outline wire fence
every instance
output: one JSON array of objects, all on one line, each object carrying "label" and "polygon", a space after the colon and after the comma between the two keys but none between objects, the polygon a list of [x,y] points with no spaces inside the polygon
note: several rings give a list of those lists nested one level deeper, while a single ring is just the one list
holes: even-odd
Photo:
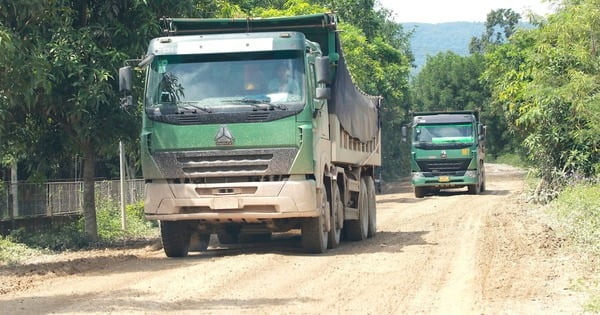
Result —
[{"label": "wire fence", "polygon": [[[83,181],[75,182],[50,182],[42,184],[20,183],[15,184],[4,182],[0,183],[0,220],[14,219],[31,217],[79,214],[83,212]],[[108,180],[95,182],[95,190],[96,200],[114,200],[120,203],[121,197],[120,180]],[[137,179],[135,180],[126,180],[124,192],[125,196],[125,202],[127,205],[136,203],[144,198],[144,179]],[[13,202],[15,194],[17,197],[17,202]]]}]

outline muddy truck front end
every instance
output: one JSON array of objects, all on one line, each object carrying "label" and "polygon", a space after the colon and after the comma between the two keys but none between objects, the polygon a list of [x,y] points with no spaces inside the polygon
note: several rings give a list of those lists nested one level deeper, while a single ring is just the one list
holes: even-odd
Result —
[{"label": "muddy truck front end", "polygon": [[375,195],[371,193],[374,170],[380,163],[379,98],[365,95],[352,84],[344,62],[336,28],[337,18],[330,14],[260,19],[164,19],[164,36],[151,40],[145,59],[119,70],[124,106],[131,105],[132,72],[135,67],[146,70],[141,133],[141,163],[145,182],[145,214],[148,219],[160,221],[162,244],[168,257],[185,257],[189,251],[206,251],[211,234],[223,244],[237,243],[245,235],[268,237],[274,233],[297,229],[301,231],[303,247],[309,252],[320,253],[339,244],[341,232],[347,233],[350,239],[359,240],[375,234]]}]

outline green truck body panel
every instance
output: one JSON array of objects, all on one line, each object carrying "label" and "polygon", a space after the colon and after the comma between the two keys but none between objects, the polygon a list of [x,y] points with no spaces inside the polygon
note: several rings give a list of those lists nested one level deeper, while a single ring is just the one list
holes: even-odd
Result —
[{"label": "green truck body panel", "polygon": [[485,137],[485,129],[479,119],[479,111],[451,111],[447,112],[422,112],[413,114],[411,141],[411,158],[412,184],[415,188],[416,197],[422,197],[424,193],[433,192],[445,188],[469,187],[469,191],[478,193],[484,186],[484,166],[483,162],[485,153],[484,145]]},{"label": "green truck body panel", "polygon": [[[321,234],[341,230],[343,221],[330,222],[335,215],[349,221],[366,220],[357,207],[359,194],[366,194],[365,187],[371,183],[376,167],[381,165],[379,108],[381,99],[361,92],[351,81],[342,52],[337,31],[337,19],[332,13],[301,16],[258,19],[162,19],[165,35],[151,40],[145,57],[138,66],[146,69],[141,146],[141,162],[144,177],[147,181],[145,209],[147,218],[162,221],[163,241],[168,256],[178,256],[188,252],[184,245],[189,236],[175,231],[182,230],[200,234],[235,235],[242,227],[274,232],[300,228],[307,234],[307,249],[320,252]],[[332,185],[338,185],[344,206],[337,208],[340,213],[328,215],[333,191]],[[122,88],[128,77],[120,73],[121,90],[130,93],[131,88]],[[170,222],[185,222],[183,228],[175,227]],[[362,222],[355,227],[365,226]]]}]

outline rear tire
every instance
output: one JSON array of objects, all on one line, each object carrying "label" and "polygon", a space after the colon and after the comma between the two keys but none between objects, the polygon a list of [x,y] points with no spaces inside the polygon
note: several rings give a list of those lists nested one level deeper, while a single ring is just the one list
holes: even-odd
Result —
[{"label": "rear tire", "polygon": [[377,215],[376,206],[376,188],[372,177],[368,177],[366,178],[368,205],[368,230],[367,237],[373,237],[376,233],[376,213]]},{"label": "rear tire", "polygon": [[333,182],[332,185],[330,202],[331,218],[331,226],[330,230],[328,234],[328,248],[332,249],[338,247],[340,243],[341,237],[341,233],[343,225],[343,206],[339,189],[336,182]]},{"label": "rear tire", "polygon": [[167,257],[184,257],[188,255],[191,234],[188,230],[184,222],[180,221],[160,221],[161,238],[164,251]]},{"label": "rear tire", "polygon": [[368,218],[368,198],[367,185],[364,178],[362,178],[360,183],[358,204],[359,220],[350,220],[345,223],[345,229],[347,238],[352,241],[358,241],[363,240],[367,238],[369,225]]}]

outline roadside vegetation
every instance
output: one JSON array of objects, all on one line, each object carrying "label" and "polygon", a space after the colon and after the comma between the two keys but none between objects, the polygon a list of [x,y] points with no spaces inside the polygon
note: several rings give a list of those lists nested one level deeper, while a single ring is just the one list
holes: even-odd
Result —
[{"label": "roadside vegetation", "polygon": [[84,226],[83,218],[68,224],[33,233],[24,229],[16,229],[9,235],[5,237],[0,236],[0,264],[11,265],[22,263],[28,259],[43,254],[50,254],[68,250],[76,250],[100,247],[121,246],[158,237],[158,227],[154,221],[147,221],[143,215],[143,201],[126,207],[126,229],[122,229],[121,212],[118,203],[113,201],[101,201],[97,213],[99,242],[91,243],[86,239],[83,232]]},{"label": "roadside vegetation", "polygon": [[556,220],[559,234],[570,246],[569,250],[575,251],[582,261],[587,263],[589,277],[580,279],[573,285],[574,289],[586,292],[590,295],[590,299],[585,306],[585,310],[594,313],[600,313],[600,188],[600,181],[588,181],[573,183],[578,179],[570,179],[571,184],[564,190],[549,204],[548,211]]}]

